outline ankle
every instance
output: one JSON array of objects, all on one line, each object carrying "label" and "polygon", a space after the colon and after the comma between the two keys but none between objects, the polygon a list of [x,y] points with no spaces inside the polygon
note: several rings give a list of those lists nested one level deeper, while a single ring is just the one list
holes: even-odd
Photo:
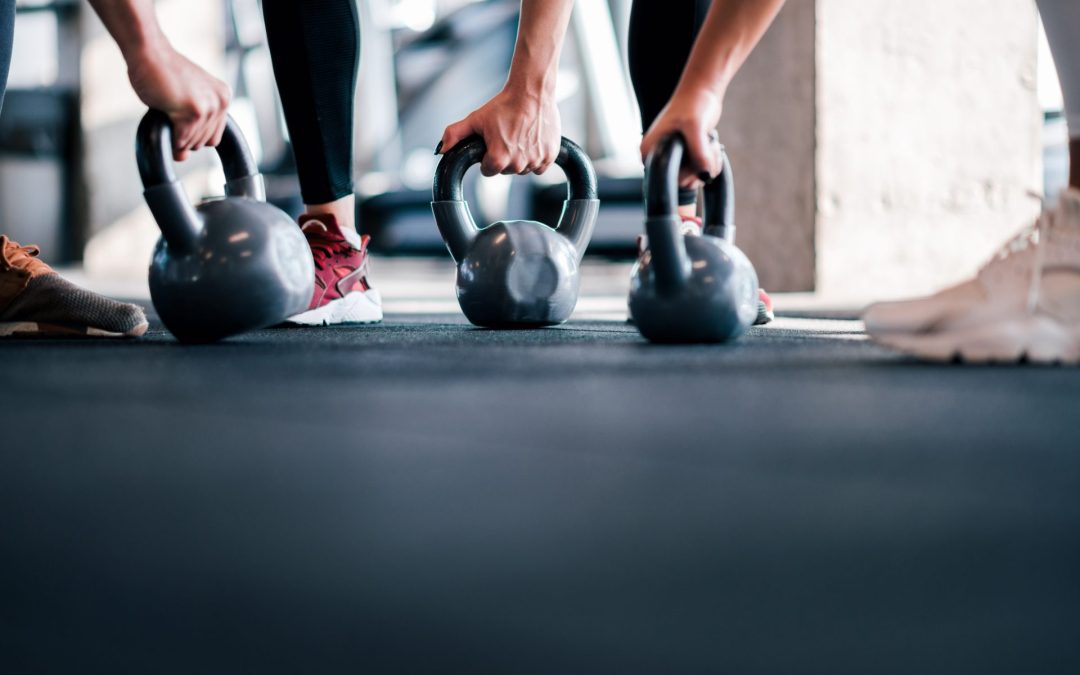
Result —
[{"label": "ankle", "polygon": [[305,209],[301,216],[302,220],[310,218],[319,219],[330,215],[343,231],[355,230],[356,226],[355,205],[355,199],[352,194],[332,202],[321,204],[305,204]]}]

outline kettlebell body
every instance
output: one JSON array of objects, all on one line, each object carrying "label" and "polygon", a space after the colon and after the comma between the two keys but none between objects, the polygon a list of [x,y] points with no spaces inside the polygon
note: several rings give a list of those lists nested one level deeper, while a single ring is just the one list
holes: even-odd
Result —
[{"label": "kettlebell body", "polygon": [[154,250],[149,272],[149,283],[153,305],[168,330],[183,342],[209,342],[272,325],[307,309],[314,291],[314,267],[310,249],[301,231],[287,214],[265,201],[262,181],[241,133],[230,118],[218,152],[226,172],[225,197],[209,200],[193,208],[170,166],[171,132],[166,115],[150,110],[141,122],[137,139],[137,157],[145,188],[144,197],[163,233]]},{"label": "kettlebell body", "polygon": [[708,343],[729,341],[742,335],[756,319],[758,306],[758,279],[752,264],[743,252],[731,243],[718,237],[682,235],[690,270],[684,289],[676,293],[664,293],[657,281],[657,273],[651,252],[646,253],[632,269],[629,308],[639,330],[646,339],[660,343]]},{"label": "kettlebell body", "polygon": [[486,149],[481,138],[473,136],[444,155],[437,170],[433,191],[432,209],[438,227],[457,266],[456,288],[459,304],[466,318],[475,325],[491,328],[527,328],[555,325],[568,320],[576,305],[580,283],[579,265],[594,228],[599,207],[595,174],[584,151],[564,138],[557,162],[567,174],[569,193],[557,228],[529,220],[499,221],[481,229],[477,227],[462,196],[461,182],[467,169],[481,160]]},{"label": "kettlebell body", "polygon": [[283,212],[270,204],[243,197],[232,197],[204,202],[195,208],[204,224],[191,251],[173,251],[163,236],[156,245],[150,267],[149,285],[154,306],[166,327],[183,342],[206,342],[275,324],[306,309],[313,293],[314,270],[309,249],[295,222]]},{"label": "kettlebell body", "polygon": [[490,327],[537,327],[561,323],[567,320],[575,307],[579,289],[578,254],[572,243],[549,226],[533,221],[518,220],[496,222],[480,231],[457,269],[457,295],[463,314],[475,325]]},{"label": "kettlebell body", "polygon": [[730,161],[724,152],[722,176],[705,188],[704,232],[701,236],[684,234],[677,202],[678,173],[683,151],[682,137],[675,135],[662,140],[647,161],[646,194],[648,248],[632,269],[628,307],[633,320],[646,340],[662,343],[713,343],[730,341],[742,335],[755,322],[758,305],[758,279],[752,263],[734,244],[734,184]]}]

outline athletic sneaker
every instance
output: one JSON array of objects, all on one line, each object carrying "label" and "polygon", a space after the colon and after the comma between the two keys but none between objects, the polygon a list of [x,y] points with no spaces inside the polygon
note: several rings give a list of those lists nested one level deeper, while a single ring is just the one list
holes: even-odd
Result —
[{"label": "athletic sneaker", "polygon": [[876,304],[866,309],[863,319],[870,337],[881,344],[928,360],[945,361],[956,359],[971,362],[1014,362],[1026,359],[1037,362],[1080,363],[1080,189],[1066,189],[1056,207],[1044,211],[1037,221],[1010,240],[972,279],[925,298]]},{"label": "athletic sneaker", "polygon": [[44,336],[49,337],[139,337],[147,331],[148,323],[143,310],[135,305],[115,301],[85,290],[65,280],[38,258],[39,250],[36,246],[22,246],[4,236],[0,236],[0,337]]},{"label": "athletic sneaker", "polygon": [[[758,288],[759,299],[758,313],[753,325],[765,325],[774,320],[775,316],[773,303],[770,297],[764,289]],[[700,218],[683,216],[682,229],[684,235],[701,236],[703,232],[702,222]],[[647,235],[637,235],[638,256],[643,255],[648,246]],[[632,322],[629,317],[627,322]]]},{"label": "athletic sneaker", "polygon": [[332,216],[301,216],[300,225],[311,249],[315,265],[315,291],[308,310],[288,319],[288,323],[304,325],[325,325],[351,323],[374,323],[382,320],[381,298],[377,290],[371,288],[367,278],[369,266],[367,248],[369,237],[360,235],[350,228],[342,229]]}]

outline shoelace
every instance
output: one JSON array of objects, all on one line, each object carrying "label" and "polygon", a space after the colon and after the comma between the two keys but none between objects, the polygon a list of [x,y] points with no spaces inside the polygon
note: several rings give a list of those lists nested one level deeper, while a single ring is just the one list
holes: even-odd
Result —
[{"label": "shoelace", "polygon": [[320,238],[310,238],[309,243],[315,264],[318,269],[323,270],[328,260],[339,254],[346,255],[352,251],[353,247],[346,241],[331,240]]},{"label": "shoelace", "polygon": [[[1002,246],[983,267],[1002,262],[1010,257],[1021,253],[1033,247],[1035,256],[1026,304],[1028,312],[1032,314],[1036,311],[1041,290],[1041,283],[1045,254],[1045,246],[1040,245],[1044,240],[1044,230],[1048,230],[1053,221],[1054,215],[1053,211],[1044,209],[1034,223],[1022,229]],[[1031,195],[1038,198],[1043,201],[1040,195]]]},{"label": "shoelace", "polygon": [[32,272],[36,268],[47,268],[46,264],[37,259],[40,253],[39,247],[32,245],[23,246],[13,241],[6,236],[0,235],[0,254],[4,263],[11,268],[23,268]]}]

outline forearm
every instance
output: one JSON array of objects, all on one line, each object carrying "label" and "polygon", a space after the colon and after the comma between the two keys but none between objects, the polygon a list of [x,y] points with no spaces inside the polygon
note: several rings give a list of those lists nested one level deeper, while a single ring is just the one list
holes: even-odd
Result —
[{"label": "forearm", "polygon": [[88,0],[90,4],[101,19],[107,30],[118,45],[126,61],[131,64],[133,60],[158,53],[170,46],[162,31],[155,12],[153,0]]},{"label": "forearm", "polygon": [[679,83],[677,92],[707,92],[722,100],[731,81],[773,21],[785,0],[714,0],[710,8]]},{"label": "forearm", "polygon": [[554,94],[559,58],[573,6],[573,0],[522,0],[518,34],[506,88],[523,94],[536,95]]}]

